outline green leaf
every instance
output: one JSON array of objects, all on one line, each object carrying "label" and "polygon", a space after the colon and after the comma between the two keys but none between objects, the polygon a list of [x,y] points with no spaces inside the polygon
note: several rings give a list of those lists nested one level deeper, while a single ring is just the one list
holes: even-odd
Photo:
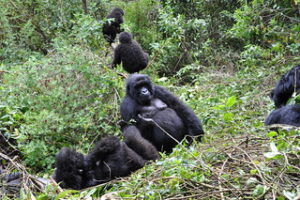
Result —
[{"label": "green leaf", "polygon": [[278,155],[282,155],[278,152],[266,152],[268,153],[264,153],[264,156],[267,158],[273,158]]},{"label": "green leaf", "polygon": [[236,100],[236,97],[235,96],[231,96],[227,101],[226,103],[226,107],[231,107],[235,104]]},{"label": "green leaf", "polygon": [[270,143],[270,147],[272,151],[273,152],[278,152],[278,150],[274,142],[272,142]]},{"label": "green leaf", "polygon": [[253,196],[257,197],[263,195],[265,193],[265,189],[263,185],[257,185],[254,190],[253,192]]},{"label": "green leaf", "polygon": [[273,131],[270,132],[266,135],[271,138],[276,136],[277,134],[277,132]]},{"label": "green leaf", "polygon": [[224,113],[223,117],[226,122],[234,120],[233,119],[234,115],[231,113]]},{"label": "green leaf", "polygon": [[257,169],[254,169],[250,170],[250,172],[251,175],[257,174],[258,170],[257,172]]},{"label": "green leaf", "polygon": [[296,194],[292,192],[286,191],[284,189],[283,194],[284,196],[290,200],[294,200],[296,198]]},{"label": "green leaf", "polygon": [[219,110],[224,110],[225,106],[223,105],[216,105],[218,106],[213,106],[212,109]]},{"label": "green leaf", "polygon": [[62,198],[64,198],[69,195],[72,194],[79,193],[79,191],[75,190],[64,190],[64,191],[58,194],[55,199],[58,200]]}]

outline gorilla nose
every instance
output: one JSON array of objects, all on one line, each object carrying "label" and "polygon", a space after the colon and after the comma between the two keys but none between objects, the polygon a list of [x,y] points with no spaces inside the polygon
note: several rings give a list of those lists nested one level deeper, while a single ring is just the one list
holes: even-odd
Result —
[{"label": "gorilla nose", "polygon": [[143,95],[148,94],[148,89],[146,88],[142,88],[141,92]]}]

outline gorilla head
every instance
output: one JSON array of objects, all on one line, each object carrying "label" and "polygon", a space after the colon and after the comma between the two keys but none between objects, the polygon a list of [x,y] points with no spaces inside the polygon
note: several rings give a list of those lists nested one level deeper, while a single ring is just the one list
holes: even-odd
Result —
[{"label": "gorilla head", "polygon": [[119,39],[120,43],[124,43],[123,44],[127,43],[131,43],[132,41],[132,35],[130,33],[126,32],[122,32],[121,34],[120,32]]},{"label": "gorilla head", "polygon": [[121,104],[121,116],[124,121],[129,121],[132,119],[136,121],[136,125],[143,137],[149,141],[160,151],[170,152],[177,143],[184,139],[185,136],[199,136],[198,139],[204,134],[200,121],[191,109],[190,109],[175,96],[166,89],[152,83],[148,76],[140,74],[133,74],[128,79],[126,85],[126,95]]},{"label": "gorilla head", "polygon": [[84,180],[84,155],[83,155],[79,153],[74,150],[67,148],[62,148],[60,152],[56,155],[56,169],[55,173],[53,177],[56,182],[60,183],[60,187],[66,188],[81,189],[83,185]]},{"label": "gorilla head", "polygon": [[112,13],[116,14],[114,15],[123,16],[124,15],[124,11],[120,8],[115,8],[110,12]]},{"label": "gorilla head", "polygon": [[142,105],[146,105],[150,103],[150,101],[153,97],[154,91],[154,87],[151,82],[149,78],[147,76],[139,74],[133,74],[127,80],[126,87],[126,91],[127,95],[137,100],[138,103]]}]

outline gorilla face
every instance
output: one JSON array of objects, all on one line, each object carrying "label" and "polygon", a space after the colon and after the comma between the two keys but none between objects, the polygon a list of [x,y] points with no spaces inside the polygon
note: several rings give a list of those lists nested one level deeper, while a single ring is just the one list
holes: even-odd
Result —
[{"label": "gorilla face", "polygon": [[153,95],[151,93],[147,87],[148,86],[143,86],[139,87],[135,89],[136,95],[136,99],[138,100],[139,104],[143,105],[147,105],[151,103],[150,102],[152,98]]},{"label": "gorilla face", "polygon": [[154,88],[150,80],[147,76],[139,74],[134,74],[129,77],[127,83],[127,94],[137,101],[140,105],[149,105],[153,97],[154,92]]}]

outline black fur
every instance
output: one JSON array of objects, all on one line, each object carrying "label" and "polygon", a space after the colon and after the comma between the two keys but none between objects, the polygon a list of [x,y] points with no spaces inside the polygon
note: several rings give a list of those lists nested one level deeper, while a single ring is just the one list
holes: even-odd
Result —
[{"label": "black fur", "polygon": [[271,112],[265,121],[266,126],[267,125],[278,124],[283,124],[290,125],[298,127],[300,126],[300,105],[296,105],[288,105],[277,109]]},{"label": "black fur", "polygon": [[122,63],[123,69],[129,73],[133,73],[138,72],[146,68],[148,64],[148,57],[149,57],[147,53],[145,53],[141,47],[136,41],[132,40],[132,36],[130,33],[126,32],[122,32],[119,37],[120,43],[116,48],[114,52],[114,56],[112,64],[112,68],[114,68],[117,64],[121,64],[122,61]]},{"label": "black fur", "polygon": [[[123,133],[127,141],[123,142],[114,136],[106,137],[96,144],[94,149],[85,156],[72,150],[64,147],[57,156],[56,159],[56,169],[54,177],[55,181],[60,182],[61,187],[66,188],[81,189],[109,181],[115,178],[126,176],[140,168],[142,168],[148,160],[154,160],[159,157],[158,153],[154,146],[142,138],[138,138],[139,131],[131,125],[126,125],[123,129]],[[132,145],[133,149],[130,148]]]},{"label": "black fur", "polygon": [[105,139],[101,141],[96,146],[94,150],[87,155],[87,160],[88,164],[94,172],[94,177],[99,183],[106,182],[115,178],[120,177],[126,176],[140,168],[144,166],[147,161],[127,146],[125,142],[120,142],[118,138],[112,136]]},{"label": "black fur", "polygon": [[[271,99],[274,101],[276,109],[277,108],[279,108],[285,105],[289,99],[293,94],[293,93],[295,90],[298,95],[300,92],[300,65],[297,65],[288,72],[281,77],[276,86],[272,91],[270,95]],[[296,81],[295,83],[295,79],[296,77]],[[296,83],[296,87],[295,89],[295,85]]]},{"label": "black fur", "polygon": [[144,158],[146,160],[155,160],[159,158],[160,157],[158,152],[157,150],[149,141],[142,137],[141,133],[140,132],[135,125],[128,125],[124,127],[122,127],[122,131],[125,138],[125,143],[138,154]]},{"label": "black fur", "polygon": [[85,183],[84,166],[84,155],[79,153],[74,150],[65,147],[61,149],[61,150],[56,156],[56,169],[53,177],[56,182],[60,183],[60,186],[63,188],[82,189],[81,188],[85,187]]},{"label": "black fur", "polygon": [[124,11],[120,8],[114,8],[109,14],[106,18],[107,18],[107,21],[104,23],[102,31],[105,38],[110,44],[113,43],[116,37],[117,33],[119,33],[122,31],[120,25],[121,24],[123,23],[123,19]]},{"label": "black fur", "polygon": [[[169,91],[162,87],[153,84],[147,75],[135,74],[129,77],[126,84],[126,95],[121,104],[121,115],[123,120],[128,121],[133,119],[137,122],[136,125],[143,137],[150,141],[160,151],[170,152],[177,143],[162,130],[157,126],[157,124],[176,139],[177,141],[181,141],[186,136],[198,136],[199,140],[204,133],[204,132],[200,121],[191,109],[189,108]],[[150,118],[157,123],[156,124],[143,118]]]}]

